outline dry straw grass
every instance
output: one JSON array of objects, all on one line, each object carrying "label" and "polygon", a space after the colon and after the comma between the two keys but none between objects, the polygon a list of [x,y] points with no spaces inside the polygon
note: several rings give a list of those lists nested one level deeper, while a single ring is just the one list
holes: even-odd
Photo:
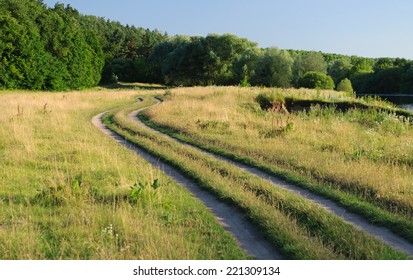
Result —
[{"label": "dry straw grass", "polygon": [[[123,107],[104,118],[109,127],[125,137],[132,142],[172,165],[192,179],[199,183],[199,185],[243,210],[261,229],[286,258],[307,259],[338,259],[342,258],[359,259],[391,259],[403,257],[369,236],[353,227],[320,207],[308,201],[300,196],[275,187],[267,181],[251,175],[228,163],[218,160],[195,149],[184,145],[144,128],[129,119],[128,113],[136,108],[132,107]],[[229,128],[225,120],[205,119],[196,121],[197,127],[201,130],[221,131],[225,134],[225,130]],[[215,95],[223,95],[220,93],[215,91]]]},{"label": "dry straw grass", "polygon": [[[403,119],[387,114],[378,112],[362,113],[355,111],[340,113],[330,109],[314,108],[310,114],[298,113],[286,116],[263,112],[253,99],[259,92],[275,91],[282,95],[305,99],[318,98],[333,100],[351,100],[351,98],[336,92],[303,90],[261,89],[255,88],[245,89],[234,87],[210,87],[208,88],[184,88],[174,90],[164,103],[145,112],[152,122],[184,133],[200,144],[212,146],[231,153],[252,158],[258,163],[285,169],[328,184],[377,203],[386,209],[409,217],[413,217],[413,171],[411,167],[413,163],[413,130],[411,125]],[[198,122],[207,121],[226,122],[225,129],[199,127]],[[269,133],[289,122],[294,123],[294,129],[282,135]]]},{"label": "dry straw grass", "polygon": [[[114,107],[133,103],[137,95],[144,96],[146,92],[97,90],[66,93],[6,93],[0,95],[0,259],[220,259],[243,258],[247,257],[232,239],[212,217],[208,210],[185,191],[149,165],[105,136],[90,123],[91,116]],[[130,186],[137,181],[144,185],[148,184],[159,178],[160,188],[156,195],[147,189],[137,201],[130,199]]]}]

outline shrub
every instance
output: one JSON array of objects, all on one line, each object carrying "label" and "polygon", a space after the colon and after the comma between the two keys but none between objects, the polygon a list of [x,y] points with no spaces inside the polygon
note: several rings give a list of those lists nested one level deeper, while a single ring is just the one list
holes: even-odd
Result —
[{"label": "shrub", "polygon": [[308,72],[300,79],[299,84],[300,88],[301,87],[313,89],[329,89],[331,90],[335,88],[334,82],[332,78],[329,76],[323,73],[310,71],[311,72]]},{"label": "shrub", "polygon": [[354,92],[351,81],[348,79],[346,78],[342,80],[338,83],[336,90],[339,91],[345,92],[351,95],[351,96],[355,97]]}]

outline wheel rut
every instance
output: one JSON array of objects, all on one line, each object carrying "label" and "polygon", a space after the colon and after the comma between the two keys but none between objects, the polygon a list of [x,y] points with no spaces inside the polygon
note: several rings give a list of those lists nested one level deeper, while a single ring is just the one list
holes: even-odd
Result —
[{"label": "wheel rut", "polygon": [[389,229],[371,224],[369,221],[362,217],[349,211],[335,202],[315,194],[307,190],[276,177],[256,168],[247,165],[210,152],[170,136],[148,126],[141,121],[137,116],[141,112],[153,106],[159,105],[162,101],[156,98],[157,104],[131,112],[127,115],[133,122],[162,136],[177,142],[183,145],[194,148],[206,154],[233,165],[243,170],[261,178],[270,181],[273,185],[298,194],[322,207],[333,214],[339,217],[348,223],[380,240],[395,249],[405,253],[412,257],[413,257],[413,244],[389,230]]},{"label": "wheel rut", "polygon": [[129,142],[119,135],[109,129],[103,124],[102,119],[105,113],[101,113],[92,118],[92,122],[98,129],[121,145],[132,151],[138,156],[144,159],[155,167],[158,168],[180,185],[188,190],[210,210],[219,222],[238,242],[241,247],[255,259],[266,260],[272,259],[277,260],[283,259],[283,257],[263,235],[255,225],[251,223],[242,211],[233,206],[223,202],[210,193],[202,189],[193,181],[182,175],[178,170],[171,166],[162,162],[156,157],[150,154],[144,150]]}]

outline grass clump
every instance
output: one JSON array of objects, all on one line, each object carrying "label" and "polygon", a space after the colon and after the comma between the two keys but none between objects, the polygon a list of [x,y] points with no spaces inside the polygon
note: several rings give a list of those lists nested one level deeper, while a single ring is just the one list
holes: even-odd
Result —
[{"label": "grass clump", "polygon": [[271,110],[278,104],[285,104],[285,96],[277,92],[271,92],[269,93],[262,93],[258,94],[255,98],[255,101],[260,105],[261,109],[266,111]]},{"label": "grass clump", "polygon": [[229,127],[229,123],[225,121],[215,120],[197,120],[197,122],[196,123],[199,128],[203,130],[204,129],[211,129],[223,131],[227,130]]}]

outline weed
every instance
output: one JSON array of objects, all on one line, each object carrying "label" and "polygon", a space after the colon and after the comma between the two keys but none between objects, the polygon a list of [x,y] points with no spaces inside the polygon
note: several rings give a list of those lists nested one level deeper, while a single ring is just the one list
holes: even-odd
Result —
[{"label": "weed", "polygon": [[43,114],[46,114],[52,112],[47,110],[48,103],[45,103],[43,107]]},{"label": "weed", "polygon": [[19,104],[17,107],[17,116],[22,116],[24,112],[24,108],[22,106],[21,108]]},{"label": "weed", "polygon": [[135,184],[129,187],[131,188],[130,197],[131,201],[135,202],[139,200],[142,197],[143,193],[144,188],[145,190],[145,185],[139,182],[135,182]]},{"label": "weed", "polygon": [[174,94],[171,89],[166,89],[164,93],[164,97],[173,97],[174,95]]},{"label": "weed", "polygon": [[32,200],[32,204],[37,204],[45,207],[56,206],[64,206],[70,203],[81,203],[83,199],[87,199],[88,194],[85,189],[81,188],[83,185],[80,176],[68,184],[60,184],[56,186],[48,187],[38,191]]},{"label": "weed", "polygon": [[392,134],[396,136],[401,136],[403,133],[408,131],[412,126],[412,121],[410,117],[399,116],[394,113],[388,112],[380,109],[370,108],[372,109],[362,111],[355,109],[349,111],[345,116],[348,120],[352,122],[356,122],[363,126],[367,128],[376,130],[380,132],[388,133]]},{"label": "weed", "polygon": [[267,138],[272,138],[285,135],[286,134],[294,129],[294,123],[289,116],[285,122],[284,121],[281,117],[280,117],[275,120],[276,119],[272,118],[272,123],[271,128],[263,129],[259,131],[259,135],[262,137]]},{"label": "weed", "polygon": [[331,120],[336,117],[339,113],[336,109],[336,105],[332,105],[325,107],[320,106],[322,105],[317,104],[315,105],[311,105],[310,109],[308,113],[308,118],[313,120],[322,118],[324,120]]},{"label": "weed", "polygon": [[108,240],[111,241],[119,238],[119,234],[115,232],[112,224],[109,224],[109,226],[104,228],[102,231],[102,233],[104,240]]},{"label": "weed", "polygon": [[145,189],[148,188],[145,186],[149,185],[150,189],[153,190],[153,195],[155,195],[160,187],[159,180],[160,179],[155,179],[152,183],[142,184],[143,183],[137,181],[131,186],[130,187],[131,190],[130,195],[130,201],[132,202],[136,202],[141,199],[143,198]]},{"label": "weed", "polygon": [[202,120],[198,119],[196,123],[199,128],[204,130],[207,129],[214,129],[222,131],[226,130],[230,127],[229,122],[225,121],[213,120]]}]

